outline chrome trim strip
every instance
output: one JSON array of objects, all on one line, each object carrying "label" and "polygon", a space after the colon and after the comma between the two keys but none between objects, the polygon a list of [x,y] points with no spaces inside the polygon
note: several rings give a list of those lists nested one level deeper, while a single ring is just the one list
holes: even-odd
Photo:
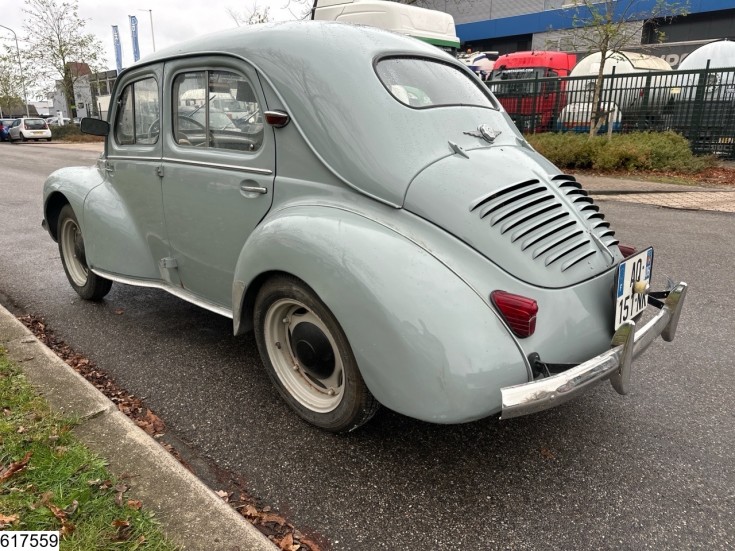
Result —
[{"label": "chrome trim strip", "polygon": [[599,381],[605,378],[611,378],[612,385],[621,393],[627,391],[627,379],[632,359],[644,352],[660,334],[667,341],[673,340],[688,287],[686,283],[682,282],[675,286],[666,299],[660,312],[643,327],[637,331],[634,324],[625,324],[617,330],[611,344],[614,347],[591,359],[560,374],[526,383],[502,388],[502,419],[517,417],[545,410],[563,403],[582,394]]},{"label": "chrome trim strip", "polygon": [[92,272],[107,279],[127,285],[160,289],[188,302],[215,313],[231,319],[233,318],[233,312],[228,309],[201,298],[183,289],[176,288],[162,281],[133,278],[107,272],[93,268]]},{"label": "chrome trim strip", "polygon": [[167,157],[163,157],[160,161],[176,164],[180,164],[200,167],[225,169],[264,175],[272,175],[273,171],[268,169],[264,169],[219,163],[178,159]]},{"label": "chrome trim strip", "polygon": [[161,158],[157,156],[155,157],[132,156],[114,155],[109,155],[104,158],[109,161],[148,161],[158,163],[160,164]]}]

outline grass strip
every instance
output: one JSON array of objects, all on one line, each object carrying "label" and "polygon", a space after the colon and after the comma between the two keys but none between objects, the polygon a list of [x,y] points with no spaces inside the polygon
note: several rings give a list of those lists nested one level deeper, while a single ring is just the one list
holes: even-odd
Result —
[{"label": "grass strip", "polygon": [[106,468],[105,462],[80,443],[71,432],[76,423],[74,419],[65,418],[51,412],[47,404],[34,390],[21,371],[7,359],[5,352],[0,346],[0,530],[59,530],[62,536],[61,550],[176,550],[175,546],[166,540],[151,512],[146,511],[142,503],[126,496],[127,488],[124,478],[115,479]]}]

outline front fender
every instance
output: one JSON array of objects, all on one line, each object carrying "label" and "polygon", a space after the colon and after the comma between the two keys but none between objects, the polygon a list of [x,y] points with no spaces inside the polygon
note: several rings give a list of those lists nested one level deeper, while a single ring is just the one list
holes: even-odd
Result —
[{"label": "front fender", "polygon": [[298,206],[274,213],[250,237],[236,266],[233,302],[236,307],[235,324],[239,321],[238,312],[248,288],[262,274],[275,271],[292,274],[310,286],[335,315],[346,334],[368,388],[383,405],[408,416],[437,423],[456,423],[480,418],[501,411],[501,387],[528,382],[525,358],[491,308],[464,282],[433,256],[415,243],[385,226],[358,214],[335,208],[315,206]]},{"label": "front fender", "polygon": [[44,218],[47,229],[53,239],[57,239],[56,235],[58,215],[64,204],[69,203],[76,215],[83,232],[85,226],[83,207],[85,199],[89,192],[104,180],[97,167],[67,167],[55,171],[45,181],[43,190]]}]

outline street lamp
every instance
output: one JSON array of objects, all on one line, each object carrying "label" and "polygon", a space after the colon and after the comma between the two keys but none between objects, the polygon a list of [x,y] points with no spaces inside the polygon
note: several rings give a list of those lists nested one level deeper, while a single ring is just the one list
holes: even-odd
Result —
[{"label": "street lamp", "polygon": [[27,117],[30,117],[27,97],[25,83],[22,66],[19,47],[18,42],[17,35],[14,30],[10,28],[0,24],[0,28],[1,27],[8,30],[13,33],[15,40],[17,53],[20,72],[22,86],[23,88],[24,99]]},{"label": "street lamp", "polygon": [[140,9],[137,11],[146,11],[149,13],[151,30],[152,43],[153,51],[156,52],[155,39],[153,26],[152,9]]}]

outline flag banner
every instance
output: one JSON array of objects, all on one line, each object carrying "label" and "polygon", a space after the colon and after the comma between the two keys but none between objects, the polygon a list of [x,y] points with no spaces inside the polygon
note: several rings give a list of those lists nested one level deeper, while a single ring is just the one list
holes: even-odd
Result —
[{"label": "flag banner", "polygon": [[112,26],[114,46],[116,59],[116,64],[118,75],[122,70],[122,58],[120,38],[118,27],[116,24]]},{"label": "flag banner", "polygon": [[134,62],[137,62],[139,60],[140,56],[138,38],[138,24],[136,16],[129,16],[130,22],[133,51]]}]

